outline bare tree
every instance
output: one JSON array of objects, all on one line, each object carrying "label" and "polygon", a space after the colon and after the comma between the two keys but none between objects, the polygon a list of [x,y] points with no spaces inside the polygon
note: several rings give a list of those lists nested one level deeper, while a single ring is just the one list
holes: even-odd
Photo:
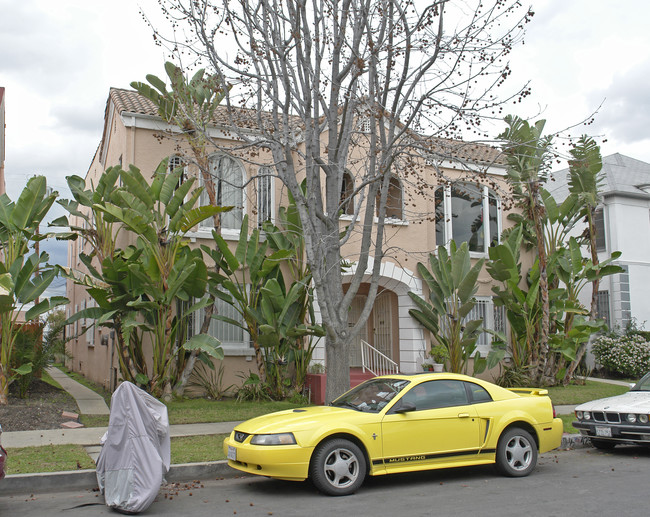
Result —
[{"label": "bare tree", "polygon": [[[232,86],[225,99],[228,123],[241,145],[238,150],[262,148],[271,154],[277,174],[295,199],[303,225],[307,254],[326,332],[327,400],[331,400],[349,386],[349,347],[370,314],[378,288],[380,267],[386,251],[384,224],[389,216],[391,181],[398,177],[426,189],[416,178],[427,156],[442,148],[432,137],[458,138],[467,128],[483,135],[481,124],[485,117],[502,118],[501,105],[528,93],[526,88],[499,100],[495,91],[510,74],[507,57],[533,13],[517,1],[499,0],[492,1],[338,0],[222,0],[158,0],[164,14],[171,23],[170,32],[155,26],[156,40],[168,43],[176,56],[186,61],[189,54]],[[361,316],[352,329],[348,325],[348,309],[363,282],[370,286]],[[360,245],[353,268],[345,274],[342,267],[342,248],[353,236]],[[354,202],[353,221],[342,228],[339,217],[352,198]],[[342,188],[346,170],[356,179],[354,189]],[[306,196],[299,187],[303,177],[307,182]]]}]

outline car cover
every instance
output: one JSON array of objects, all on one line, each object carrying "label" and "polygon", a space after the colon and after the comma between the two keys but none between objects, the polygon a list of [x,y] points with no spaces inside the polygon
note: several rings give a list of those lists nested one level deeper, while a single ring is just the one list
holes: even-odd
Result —
[{"label": "car cover", "polygon": [[129,382],[123,382],[112,395],[108,430],[102,439],[102,447],[97,463],[96,473],[99,487],[104,496],[106,505],[124,513],[136,513],[146,510],[155,499],[170,465],[170,432],[166,406],[150,395]]}]

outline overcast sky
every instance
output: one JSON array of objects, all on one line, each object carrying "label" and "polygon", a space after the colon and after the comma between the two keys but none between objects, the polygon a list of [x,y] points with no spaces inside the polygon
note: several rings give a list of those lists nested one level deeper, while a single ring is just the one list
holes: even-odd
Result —
[{"label": "overcast sky", "polygon": [[[109,87],[128,87],[132,80],[143,80],[148,72],[163,77],[164,52],[154,45],[150,30],[139,15],[138,5],[153,16],[157,13],[156,0],[114,0],[101,2],[84,0],[0,0],[0,86],[6,87],[6,155],[5,170],[8,195],[15,200],[29,176],[45,174],[51,186],[67,198],[65,176],[73,174],[84,176],[101,138],[104,110]],[[650,32],[646,29],[650,15],[650,2],[643,0],[612,1],[606,0],[543,0],[532,3],[535,15],[528,27],[524,45],[516,48],[511,56],[513,73],[510,84],[531,82],[533,92],[525,104],[514,106],[511,112],[524,117],[534,116],[539,110],[547,121],[547,132],[553,132],[583,121],[603,103],[593,125],[574,130],[576,134],[588,133],[605,137],[607,141],[602,144],[603,156],[618,152],[650,163],[650,89],[647,84],[650,71]],[[51,245],[49,249],[55,261],[65,263],[64,246]]]}]

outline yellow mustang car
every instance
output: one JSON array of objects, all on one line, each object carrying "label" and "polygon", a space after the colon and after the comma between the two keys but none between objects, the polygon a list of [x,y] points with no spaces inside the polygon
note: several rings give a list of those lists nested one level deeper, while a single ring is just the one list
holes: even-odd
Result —
[{"label": "yellow mustang car", "polygon": [[500,473],[510,476],[526,476],[535,468],[538,454],[560,446],[563,429],[562,421],[555,417],[553,407],[545,389],[506,389],[485,381],[458,374],[432,373],[428,374],[380,376],[367,381],[347,392],[329,405],[281,411],[252,419],[238,425],[223,443],[229,466],[247,473],[287,480],[311,480],[320,491],[329,495],[346,495],[357,491],[367,475],[375,476],[393,473],[494,463]]}]

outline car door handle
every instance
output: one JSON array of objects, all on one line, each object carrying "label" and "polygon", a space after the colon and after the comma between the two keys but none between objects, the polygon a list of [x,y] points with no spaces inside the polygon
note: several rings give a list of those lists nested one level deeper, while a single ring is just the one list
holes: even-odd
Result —
[{"label": "car door handle", "polygon": [[469,418],[470,416],[470,414],[468,413],[459,413],[458,416],[458,418]]}]

